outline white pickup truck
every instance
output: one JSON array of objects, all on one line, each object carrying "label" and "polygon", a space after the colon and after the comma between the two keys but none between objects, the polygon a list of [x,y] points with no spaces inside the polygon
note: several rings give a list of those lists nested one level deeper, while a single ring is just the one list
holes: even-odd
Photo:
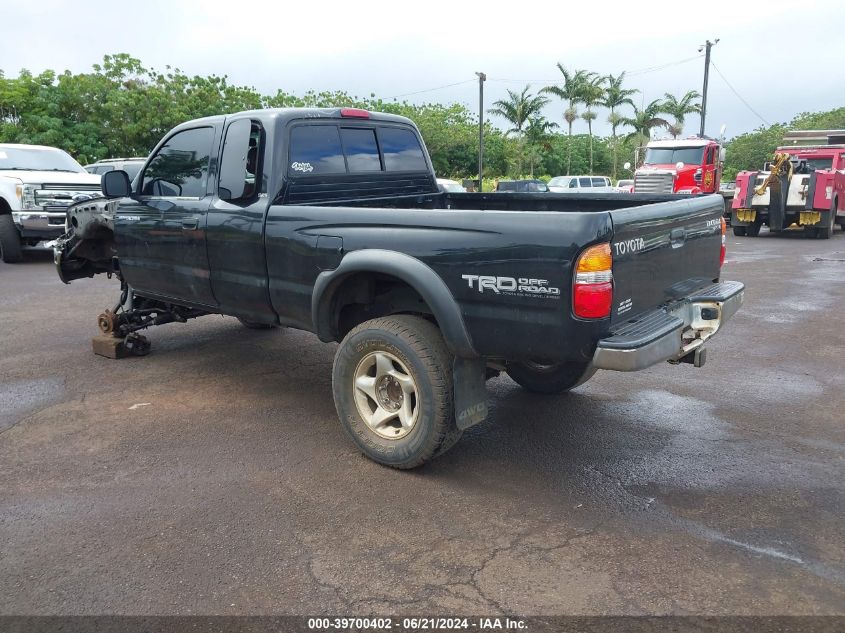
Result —
[{"label": "white pickup truck", "polygon": [[87,173],[70,155],[60,149],[33,145],[11,144],[0,144],[0,256],[5,263],[21,261],[23,245],[33,246],[45,240],[53,240],[65,232],[66,207],[100,191],[100,176]]}]

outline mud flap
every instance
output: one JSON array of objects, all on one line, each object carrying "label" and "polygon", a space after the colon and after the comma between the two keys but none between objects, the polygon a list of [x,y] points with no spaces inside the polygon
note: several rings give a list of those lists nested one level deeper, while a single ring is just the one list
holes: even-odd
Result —
[{"label": "mud flap", "polygon": [[487,394],[486,387],[486,363],[484,359],[468,359],[456,357],[453,364],[454,397],[456,422],[459,429],[464,430],[485,420],[488,416]]}]

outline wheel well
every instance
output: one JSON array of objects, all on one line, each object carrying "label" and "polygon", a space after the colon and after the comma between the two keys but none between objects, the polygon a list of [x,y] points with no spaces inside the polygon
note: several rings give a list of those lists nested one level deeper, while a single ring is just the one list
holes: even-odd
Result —
[{"label": "wheel well", "polygon": [[354,273],[344,278],[333,292],[330,301],[331,318],[332,328],[337,340],[341,340],[348,332],[361,323],[374,318],[395,314],[414,314],[422,316],[438,325],[431,309],[420,294],[408,283],[394,276],[378,273]]},{"label": "wheel well", "polygon": [[11,208],[7,201],[4,198],[0,197],[0,214],[11,213]]}]

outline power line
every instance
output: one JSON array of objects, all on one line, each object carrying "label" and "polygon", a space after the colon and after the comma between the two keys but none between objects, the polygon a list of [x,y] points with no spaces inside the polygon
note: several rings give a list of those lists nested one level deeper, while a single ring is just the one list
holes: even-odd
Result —
[{"label": "power line", "polygon": [[703,55],[696,55],[691,57],[659,65],[630,71],[626,71],[626,76],[635,76],[658,71],[667,68],[687,63],[701,58]]},{"label": "power line", "polygon": [[467,80],[449,84],[427,89],[396,95],[390,98],[394,99],[435,91],[447,88],[469,83],[473,83],[477,80],[473,79]]},{"label": "power line", "polygon": [[[662,64],[638,69],[625,71],[626,77],[636,76],[656,72],[663,69],[687,63],[701,58],[703,55],[696,55],[691,57]],[[560,78],[554,79],[547,78],[543,79],[538,78],[530,79],[489,78],[487,79],[490,81],[520,83],[529,83],[533,82],[546,83],[555,83],[560,81]]]},{"label": "power line", "polygon": [[724,76],[715,64],[711,60],[711,64],[716,71],[728,87],[743,104],[756,116],[766,125],[770,125],[768,121],[759,114],[739,93]]}]

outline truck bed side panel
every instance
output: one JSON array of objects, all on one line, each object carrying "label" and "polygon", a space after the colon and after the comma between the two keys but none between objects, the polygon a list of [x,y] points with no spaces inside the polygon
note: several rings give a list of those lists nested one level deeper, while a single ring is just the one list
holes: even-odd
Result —
[{"label": "truck bed side panel", "polygon": [[458,303],[474,347],[478,354],[512,358],[590,358],[597,340],[608,330],[608,320],[593,322],[578,321],[571,317],[571,263],[585,245],[610,239],[611,224],[608,213],[587,213],[523,212],[434,209],[409,210],[386,208],[302,206],[271,206],[266,223],[266,239],[271,302],[283,322],[311,329],[311,292],[318,273],[335,268],[343,254],[362,249],[390,249],[415,257],[431,267],[444,281]]}]

